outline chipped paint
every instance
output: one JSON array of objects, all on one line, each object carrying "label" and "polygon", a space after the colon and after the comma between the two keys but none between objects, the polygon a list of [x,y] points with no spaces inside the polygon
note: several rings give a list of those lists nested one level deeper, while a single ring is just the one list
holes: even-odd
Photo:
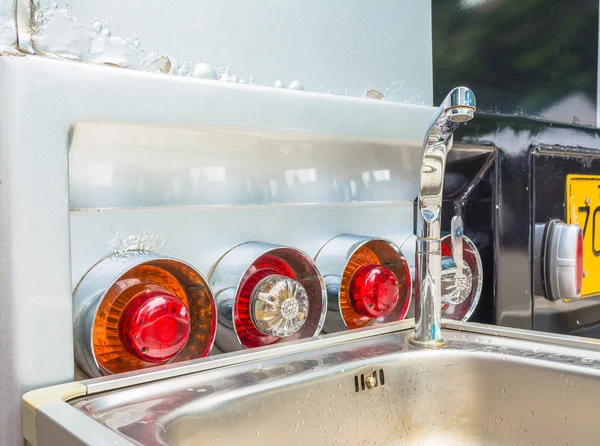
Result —
[{"label": "chipped paint", "polygon": [[[280,61],[282,50],[288,44],[279,43],[278,39],[269,39],[269,30],[281,32],[269,25],[248,40],[256,40],[258,46],[273,55],[273,60],[248,60],[248,42],[237,44],[231,38],[247,26],[234,20],[224,24],[219,36],[210,37],[213,25],[206,17],[227,15],[228,7],[226,3],[195,5],[183,17],[177,15],[181,7],[174,6],[164,13],[161,29],[154,28],[139,20],[125,21],[123,17],[139,12],[151,22],[152,13],[161,13],[159,2],[119,5],[113,2],[102,7],[85,0],[16,0],[17,31],[11,21],[14,42],[22,52],[90,63],[95,63],[152,72],[198,77],[208,79],[215,73],[217,79],[231,83],[252,84],[275,87],[364,97],[367,90],[380,91],[384,100],[417,104],[428,104],[431,100],[428,85],[424,85],[419,61],[428,59],[420,57],[412,69],[406,71],[406,64],[396,67],[397,63],[390,62],[386,75],[374,67],[379,66],[376,58],[367,47],[352,48],[363,57],[365,64],[354,77],[336,69],[335,60],[340,57],[340,64],[344,64],[343,54],[350,49],[341,42],[321,71],[317,70],[322,63],[311,47],[299,42],[296,52],[284,49],[284,59]],[[249,7],[249,13],[254,14],[266,5],[280,12],[283,20],[295,20],[300,15],[304,29],[312,33],[313,15],[303,17],[304,9],[297,5],[273,5],[264,0],[253,0],[253,7]],[[402,0],[398,20],[428,14],[408,0]],[[427,33],[427,29],[410,30],[398,27],[398,36],[414,38],[421,32]],[[382,4],[376,7],[375,16],[390,21],[388,9]],[[202,14],[184,39],[181,31],[191,26],[189,17]],[[374,85],[365,83],[366,89],[359,86],[368,73],[379,81]],[[339,39],[347,30],[340,29],[331,45],[336,46]],[[369,27],[377,29],[381,22],[373,18],[369,22]],[[295,72],[307,77],[302,82],[289,75]],[[206,60],[194,60],[194,54],[200,52],[205,56]],[[398,59],[412,59],[415,52],[409,52]],[[384,49],[391,41],[376,40]],[[261,23],[269,24],[271,19],[258,17]],[[243,67],[236,71],[236,56]],[[348,20],[355,20],[354,14],[349,14]],[[306,64],[307,57],[316,63]],[[401,76],[402,80],[393,80],[395,75]],[[408,23],[415,23],[414,17]]]},{"label": "chipped paint", "polygon": [[16,47],[16,37],[15,14],[13,3],[4,1],[5,2],[0,2],[0,49],[1,51],[13,49]]}]

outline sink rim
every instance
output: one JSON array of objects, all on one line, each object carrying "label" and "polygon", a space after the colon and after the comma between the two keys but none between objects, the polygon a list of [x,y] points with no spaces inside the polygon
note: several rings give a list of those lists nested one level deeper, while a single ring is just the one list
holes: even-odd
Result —
[{"label": "sink rim", "polygon": [[[34,390],[25,394],[22,402],[23,424],[23,436],[35,446],[39,427],[46,423],[61,427],[57,434],[89,440],[89,444],[97,444],[97,438],[112,439],[118,444],[133,444],[124,437],[72,406],[69,402],[111,391],[125,390],[143,384],[151,384],[170,378],[186,378],[204,372],[216,371],[226,368],[244,367],[255,362],[270,360],[282,360],[295,354],[310,354],[312,351],[359,341],[369,340],[384,335],[398,335],[398,345],[408,345],[407,340],[413,333],[414,319],[394,323],[285,343],[279,346],[271,346],[245,351],[205,358],[200,360],[158,367],[145,371],[105,377],[79,382],[75,382]],[[563,355],[586,359],[588,353],[595,358],[595,364],[573,365],[585,369],[595,369],[593,374],[597,376],[600,372],[597,366],[600,362],[600,340],[567,336],[479,324],[442,320],[442,327],[455,342],[474,347],[465,349],[467,355],[477,354],[498,346],[510,349],[510,344],[530,343],[528,350],[535,353],[535,345],[541,346],[542,354],[557,355],[538,360],[560,363],[558,357]],[[447,349],[420,349],[408,346],[409,351],[440,352]],[[447,350],[454,350],[451,340]],[[515,355],[507,351],[508,356]]]},{"label": "sink rim", "polygon": [[[90,379],[79,382],[86,388],[85,395],[91,395],[137,385],[231,366],[309,351],[340,344],[382,335],[411,330],[415,324],[414,318],[340,333],[321,335],[315,338],[302,339],[281,344],[219,355],[181,363],[166,365],[144,370]],[[442,319],[442,328],[458,332],[491,336],[501,338],[533,342],[582,350],[600,352],[600,340],[528,330]]]}]

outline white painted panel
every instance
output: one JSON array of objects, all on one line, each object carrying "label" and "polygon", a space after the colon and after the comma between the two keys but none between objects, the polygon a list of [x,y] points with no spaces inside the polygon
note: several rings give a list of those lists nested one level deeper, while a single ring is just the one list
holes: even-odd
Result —
[{"label": "white painted panel", "polygon": [[167,55],[172,64],[171,73],[187,75],[192,73],[196,63],[208,63],[217,71],[248,82],[252,77],[259,85],[274,86],[278,80],[287,86],[294,80],[299,80],[306,90],[361,96],[369,89],[377,89],[389,100],[426,104],[432,104],[432,65],[431,0],[303,0],[182,0],[175,2],[160,0],[68,0],[41,0],[34,14],[37,32],[33,39],[36,49],[43,53],[53,53],[88,61],[105,62],[153,71],[158,70],[158,60],[161,55]]},{"label": "white painted panel", "polygon": [[3,51],[13,49],[16,44],[15,13],[14,6],[16,2],[9,0],[0,0],[0,51]]}]

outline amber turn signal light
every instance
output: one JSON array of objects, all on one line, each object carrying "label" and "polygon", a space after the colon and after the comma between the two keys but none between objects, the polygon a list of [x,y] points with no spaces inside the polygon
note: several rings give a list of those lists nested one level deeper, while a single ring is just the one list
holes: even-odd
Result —
[{"label": "amber turn signal light", "polygon": [[325,333],[357,328],[404,319],[408,311],[412,293],[411,275],[407,262],[399,248],[389,240],[357,235],[341,235],[331,240],[321,248],[315,259],[317,266],[324,276],[327,288],[328,300],[328,310],[324,328]]},{"label": "amber turn signal light", "polygon": [[127,257],[108,257],[90,270],[78,285],[74,295],[74,329],[76,362],[83,371],[91,376],[138,370],[157,365],[203,357],[208,355],[214,342],[216,327],[216,310],[213,296],[205,279],[192,267],[181,261],[146,253],[128,253]]}]

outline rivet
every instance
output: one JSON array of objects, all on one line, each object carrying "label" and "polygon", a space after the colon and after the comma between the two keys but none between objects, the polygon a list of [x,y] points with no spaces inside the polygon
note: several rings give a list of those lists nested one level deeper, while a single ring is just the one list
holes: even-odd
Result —
[{"label": "rivet", "polygon": [[367,388],[372,389],[376,384],[376,380],[373,376],[369,376],[365,378],[365,381]]}]

